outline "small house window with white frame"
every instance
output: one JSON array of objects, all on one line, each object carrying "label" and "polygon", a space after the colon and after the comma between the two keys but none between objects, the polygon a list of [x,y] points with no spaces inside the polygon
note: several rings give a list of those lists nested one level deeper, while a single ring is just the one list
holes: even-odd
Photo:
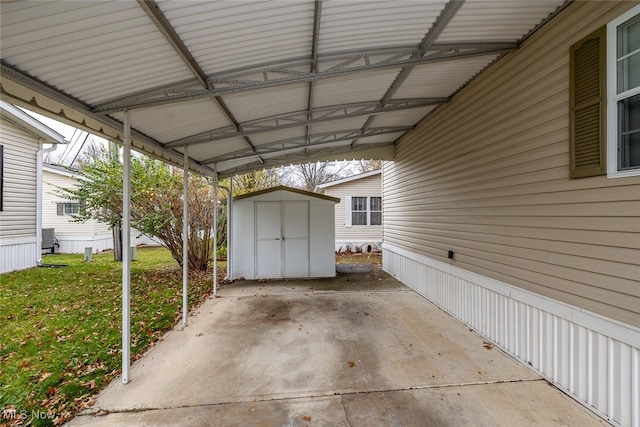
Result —
[{"label": "small house window with white frame", "polygon": [[57,204],[57,215],[60,216],[66,215],[69,216],[76,216],[80,214],[81,207],[79,202],[62,202]]},{"label": "small house window with white frame", "polygon": [[363,226],[382,225],[382,201],[381,197],[375,197],[363,196],[357,197],[351,197],[350,214],[351,223],[346,225]]}]

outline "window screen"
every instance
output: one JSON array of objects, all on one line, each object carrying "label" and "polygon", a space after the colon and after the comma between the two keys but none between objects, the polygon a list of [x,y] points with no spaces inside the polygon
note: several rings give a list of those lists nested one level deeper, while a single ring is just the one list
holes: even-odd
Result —
[{"label": "window screen", "polygon": [[367,197],[352,197],[352,225],[367,225]]}]

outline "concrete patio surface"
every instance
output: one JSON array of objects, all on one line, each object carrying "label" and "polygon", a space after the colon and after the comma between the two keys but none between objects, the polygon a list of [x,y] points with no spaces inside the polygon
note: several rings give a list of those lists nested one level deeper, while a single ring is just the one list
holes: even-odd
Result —
[{"label": "concrete patio surface", "polygon": [[130,384],[123,385],[117,379],[100,395],[94,408],[71,420],[70,425],[129,425],[368,426],[559,425],[574,426],[607,425],[603,421],[573,401],[525,366],[485,342],[482,338],[376,267],[371,272],[342,274],[334,279],[237,282],[220,290],[220,298],[207,300],[190,320],[186,329],[178,326],[132,368]]}]

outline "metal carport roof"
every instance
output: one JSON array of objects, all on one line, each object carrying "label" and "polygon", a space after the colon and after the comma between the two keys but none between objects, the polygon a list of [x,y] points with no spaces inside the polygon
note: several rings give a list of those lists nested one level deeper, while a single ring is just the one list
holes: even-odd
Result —
[{"label": "metal carport roof", "polygon": [[210,176],[216,169],[222,177],[255,169],[320,159],[371,158],[392,159],[394,142],[437,106],[447,102],[462,86],[502,55],[518,48],[519,44],[568,2],[561,0],[374,1],[298,0],[265,2],[247,1],[136,1],[51,1],[1,2],[1,98],[114,140],[122,140],[123,110],[131,110],[134,149],[182,166],[184,146],[189,146],[190,169]]}]

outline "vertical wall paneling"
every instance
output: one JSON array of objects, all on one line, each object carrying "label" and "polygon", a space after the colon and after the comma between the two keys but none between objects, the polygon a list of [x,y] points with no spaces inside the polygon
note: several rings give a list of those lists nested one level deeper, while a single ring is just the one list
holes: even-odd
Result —
[{"label": "vertical wall paneling", "polygon": [[389,244],[383,244],[383,269],[388,272],[464,324],[478,332],[506,352],[529,366],[578,401],[616,425],[637,427],[640,423],[638,412],[640,351],[640,329],[561,302],[540,296],[492,279],[419,255]]}]

